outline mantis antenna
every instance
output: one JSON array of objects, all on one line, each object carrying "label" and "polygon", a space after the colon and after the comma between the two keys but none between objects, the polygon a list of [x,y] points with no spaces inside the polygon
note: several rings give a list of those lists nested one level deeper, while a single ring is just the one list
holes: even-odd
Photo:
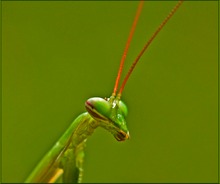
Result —
[{"label": "mantis antenna", "polygon": [[[132,64],[129,70],[124,79],[117,95],[118,98],[120,99],[122,92],[133,70],[141,57],[146,50],[152,42],[157,35],[162,29],[166,24],[168,21],[174,14],[183,2],[183,0],[180,0],[170,12],[167,16],[159,26],[144,46],[141,51]],[[138,7],[134,21],[129,35],[123,55],[121,60],[119,69],[113,93],[112,95],[115,96],[117,92],[118,85],[122,71],[124,63],[128,50],[134,31],[135,28],[142,8],[143,6],[143,1],[141,1]]]},{"label": "mantis antenna", "polygon": [[126,43],[126,44],[121,60],[120,65],[117,76],[115,84],[114,89],[112,96],[115,96],[118,88],[118,86],[120,79],[122,71],[124,64],[124,62],[126,58],[129,46],[130,46],[130,43],[132,39],[134,31],[136,27],[137,22],[139,18],[143,5],[144,1],[140,1],[135,17],[134,21],[129,34],[128,39]]}]

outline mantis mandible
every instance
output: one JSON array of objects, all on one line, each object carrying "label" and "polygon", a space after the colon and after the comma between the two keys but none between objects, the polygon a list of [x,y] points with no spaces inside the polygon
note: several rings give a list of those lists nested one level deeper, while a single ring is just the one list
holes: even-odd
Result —
[{"label": "mantis mandible", "polygon": [[85,106],[87,111],[77,117],[63,135],[41,161],[26,180],[27,183],[49,183],[58,182],[71,183],[82,182],[84,150],[84,147],[88,136],[92,134],[97,127],[102,127],[112,133],[117,141],[124,141],[129,139],[129,133],[125,119],[128,113],[126,105],[121,100],[121,96],[128,79],[139,60],[145,51],[160,31],[184,1],[179,1],[160,25],[147,42],[133,63],[118,91],[118,87],[125,59],[135,28],[143,6],[143,0],[139,4],[131,30],[123,53],[114,88],[112,95],[108,98],[92,97],[85,102]]}]

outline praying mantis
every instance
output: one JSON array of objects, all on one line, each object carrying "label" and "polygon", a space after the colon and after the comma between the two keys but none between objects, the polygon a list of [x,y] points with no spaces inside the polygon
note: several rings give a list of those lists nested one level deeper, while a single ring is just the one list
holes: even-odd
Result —
[{"label": "praying mantis", "polygon": [[85,102],[86,112],[78,116],[54,146],[41,161],[38,165],[26,180],[27,183],[51,183],[58,182],[71,183],[82,182],[83,171],[84,149],[87,138],[93,133],[96,128],[100,126],[110,132],[114,136],[117,141],[126,141],[130,136],[126,121],[126,117],[128,112],[127,107],[121,99],[122,93],[127,82],[134,68],[145,51],[160,31],[174,14],[178,8],[179,8],[183,1],[179,1],[149,39],[133,63],[119,89],[119,84],[125,59],[128,51],[135,28],[143,6],[143,0],[139,4],[131,30],[123,54],[112,94],[109,98],[104,98],[96,97],[90,98]]}]

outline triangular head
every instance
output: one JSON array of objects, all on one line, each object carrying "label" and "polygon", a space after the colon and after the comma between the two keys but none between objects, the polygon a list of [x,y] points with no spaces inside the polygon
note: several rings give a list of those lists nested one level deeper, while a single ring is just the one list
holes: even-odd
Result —
[{"label": "triangular head", "polygon": [[129,137],[129,132],[126,124],[125,117],[126,117],[128,112],[126,106],[118,97],[112,96],[109,98],[105,98],[95,97],[91,98],[86,101],[85,106],[88,112],[96,121],[100,122],[100,126],[111,132],[118,141],[123,141],[128,139]]}]

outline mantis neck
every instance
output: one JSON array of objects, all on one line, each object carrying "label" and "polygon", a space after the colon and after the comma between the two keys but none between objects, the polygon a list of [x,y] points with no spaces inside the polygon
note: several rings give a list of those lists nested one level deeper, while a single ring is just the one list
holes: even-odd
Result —
[{"label": "mantis neck", "polygon": [[92,135],[92,134],[96,128],[100,125],[100,122],[96,120],[95,120],[86,112],[85,114],[84,112],[84,117],[80,122],[76,128],[76,129],[73,134],[72,141],[72,145],[73,147],[77,147],[79,145],[83,142],[85,142],[88,137],[88,136]]}]

